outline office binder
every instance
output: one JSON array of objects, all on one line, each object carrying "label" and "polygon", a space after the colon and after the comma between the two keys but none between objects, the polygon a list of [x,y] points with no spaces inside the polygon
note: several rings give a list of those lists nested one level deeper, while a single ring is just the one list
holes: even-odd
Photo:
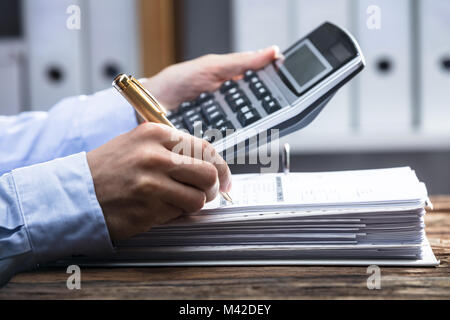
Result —
[{"label": "office binder", "polygon": [[359,131],[371,135],[390,135],[390,133],[406,133],[412,129],[411,70],[411,50],[412,50],[410,29],[411,23],[411,10],[412,0],[362,0],[356,2],[357,39],[365,56],[367,64],[366,69],[361,75],[358,82],[359,87],[357,105],[359,116]]},{"label": "office binder", "polygon": [[24,97],[24,93],[21,89],[23,86],[23,81],[22,77],[23,65],[22,53],[20,40],[2,40],[0,43],[0,76],[1,74],[0,83],[0,116],[5,115],[15,115],[21,111]]},{"label": "office binder", "polygon": [[137,0],[126,1],[120,0],[96,0],[94,1],[88,1],[88,35],[90,63],[89,70],[90,83],[92,91],[98,91],[110,87],[113,80],[119,73],[125,73],[140,76],[139,63],[139,51],[138,47],[139,39],[139,26],[137,14]]},{"label": "office binder", "polygon": [[70,5],[80,6],[82,18],[85,12],[81,6],[84,1],[76,0],[25,0],[23,4],[24,16],[24,31],[27,44],[28,63],[29,69],[30,102],[32,110],[46,110],[52,106],[61,99],[68,96],[80,94],[87,91],[86,83],[82,77],[85,68],[83,56],[84,52],[83,33],[85,25],[81,23],[81,29],[68,29],[67,20],[71,16],[66,12]]},{"label": "office binder", "polygon": [[[328,21],[346,29],[351,31],[351,0],[318,0],[314,1],[306,0],[295,1],[296,6],[295,10],[297,18],[292,21],[296,24],[295,29],[297,33],[297,38],[308,33],[322,23]],[[301,135],[311,135],[318,139],[322,136],[328,136],[331,134],[345,134],[351,130],[351,101],[351,86],[344,86],[336,95],[313,123],[302,131]]]},{"label": "office binder", "polygon": [[420,76],[422,90],[421,95],[421,103],[422,115],[421,119],[424,132],[432,134],[437,134],[450,133],[450,43],[449,39],[450,27],[450,1],[446,0],[422,0],[419,2],[420,26],[420,54],[421,60],[420,65],[421,69]]},{"label": "office binder", "polygon": [[283,51],[293,41],[290,15],[292,14],[291,0],[280,0],[276,1],[270,0],[248,0],[244,1],[238,0],[233,0],[232,4],[233,48],[234,51],[246,51],[257,50],[275,44],[279,46]]}]

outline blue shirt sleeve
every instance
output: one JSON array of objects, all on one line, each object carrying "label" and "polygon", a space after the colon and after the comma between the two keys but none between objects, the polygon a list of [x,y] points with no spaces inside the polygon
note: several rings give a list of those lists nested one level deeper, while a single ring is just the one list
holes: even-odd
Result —
[{"label": "blue shirt sleeve", "polygon": [[112,88],[89,96],[82,96],[67,98],[58,103],[48,112],[29,112],[10,117],[0,116],[0,175],[11,171],[16,168],[27,166],[84,151],[88,152],[100,146],[118,135],[129,131],[137,126],[137,120],[133,109],[120,94]]},{"label": "blue shirt sleeve", "polygon": [[98,255],[110,253],[113,249],[102,211],[95,194],[94,186],[86,158],[86,153],[82,152],[74,155],[27,167],[16,169],[0,178],[0,283],[5,283],[14,274],[23,270],[29,269],[39,264],[71,255]]},{"label": "blue shirt sleeve", "polygon": [[0,117],[0,188],[0,286],[16,273],[36,266],[42,263],[76,254],[97,255],[110,253],[113,249],[101,208],[97,200],[91,175],[85,153],[103,144],[118,135],[136,127],[137,121],[133,110],[117,92],[109,89],[90,96],[73,97],[61,101],[48,112],[30,112],[11,117]]}]

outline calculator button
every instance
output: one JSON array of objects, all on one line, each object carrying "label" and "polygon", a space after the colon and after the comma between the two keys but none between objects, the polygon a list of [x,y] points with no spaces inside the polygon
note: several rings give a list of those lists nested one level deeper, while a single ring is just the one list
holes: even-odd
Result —
[{"label": "calculator button", "polygon": [[194,103],[190,101],[185,101],[187,102],[182,102],[179,106],[178,111],[181,113],[183,113],[195,107],[195,105]]},{"label": "calculator button", "polygon": [[268,95],[270,95],[270,94],[266,88],[264,87],[262,87],[257,90],[255,94],[258,99],[262,99],[264,97]]},{"label": "calculator button", "polygon": [[238,119],[242,126],[244,127],[249,125],[257,121],[261,118],[258,112],[254,109],[251,110],[245,113],[241,113],[241,111],[238,115]]},{"label": "calculator button", "polygon": [[202,112],[204,116],[208,123],[212,123],[222,118],[225,118],[225,114],[217,102],[212,105],[208,106],[203,106],[202,108]]},{"label": "calculator button", "polygon": [[217,122],[213,123],[212,122],[212,127],[216,129],[217,129],[227,124],[229,121],[223,118],[221,120],[220,118]]},{"label": "calculator button", "polygon": [[220,107],[218,103],[215,103],[211,105],[203,105],[202,108],[202,112],[205,117],[208,113],[212,113],[218,110],[220,110]]},{"label": "calculator button", "polygon": [[199,113],[201,110],[201,109],[197,107],[198,108],[192,109],[191,109],[183,113],[183,116],[186,118],[188,118],[194,115]]},{"label": "calculator button", "polygon": [[225,117],[225,116],[222,110],[219,109],[219,110],[209,113],[205,116],[205,117],[208,122],[208,123],[212,123],[218,121],[220,119]]},{"label": "calculator button", "polygon": [[240,98],[243,98],[248,100],[246,94],[241,90],[235,92],[230,94],[230,93],[225,96],[225,100],[229,103]]},{"label": "calculator button", "polygon": [[210,99],[208,100],[204,102],[203,102],[201,106],[203,107],[207,107],[213,105],[215,104],[213,103],[217,102],[213,99]]},{"label": "calculator button", "polygon": [[254,77],[249,78],[248,82],[251,84],[255,83],[260,82],[260,79],[256,76],[252,76]]},{"label": "calculator button", "polygon": [[252,83],[250,86],[250,88],[257,98],[260,100],[269,95],[270,95],[270,93],[262,82],[258,82],[256,83]]},{"label": "calculator button", "polygon": [[231,122],[225,119],[222,119],[213,124],[213,128],[215,129],[219,129],[219,130],[223,128],[224,127],[226,127],[230,129],[235,129],[235,128]]},{"label": "calculator button", "polygon": [[209,100],[214,98],[214,96],[209,92],[202,92],[198,97],[196,101],[198,105],[199,105]]},{"label": "calculator button", "polygon": [[197,121],[203,121],[203,120],[200,114],[195,114],[191,116],[184,116],[184,121],[186,124],[187,125],[192,124]]},{"label": "calculator button", "polygon": [[242,92],[243,91],[238,88],[238,87],[234,87],[227,91],[227,96],[232,95],[238,92]]},{"label": "calculator button", "polygon": [[257,75],[256,74],[253,70],[247,70],[246,72],[245,70],[244,76],[244,80],[245,82],[249,82],[252,77]]},{"label": "calculator button", "polygon": [[244,114],[242,113],[246,113],[253,110],[253,108],[249,106],[245,105],[247,106],[245,106],[240,109],[239,108],[239,113]]},{"label": "calculator button", "polygon": [[263,83],[261,82],[256,82],[253,84],[253,88],[257,89],[256,90],[262,87],[264,87]]},{"label": "calculator button", "polygon": [[272,100],[275,100],[272,96],[268,95],[269,96],[265,96],[263,99],[263,104],[265,100],[266,101],[268,102]]},{"label": "calculator button", "polygon": [[240,97],[242,98],[239,98],[230,102],[229,105],[233,112],[235,112],[245,106],[251,105],[250,104],[247,98]]},{"label": "calculator button", "polygon": [[198,114],[198,113],[194,115],[189,117],[184,116],[184,122],[186,126],[186,127],[192,135],[194,132],[194,124],[195,124],[199,123],[203,125],[203,119],[200,114]]},{"label": "calculator button", "polygon": [[[225,119],[220,119],[220,120],[213,124],[212,129],[215,129],[213,130],[207,130],[203,138],[207,141],[211,143],[215,142],[223,138],[229,133],[231,133],[230,134],[234,132],[235,128],[231,122]],[[217,134],[220,133],[220,135]]]},{"label": "calculator button", "polygon": [[226,124],[222,126],[217,128],[220,132],[222,136],[223,137],[225,137],[229,132],[230,134],[234,132],[235,128],[231,123],[232,122],[227,122]]},{"label": "calculator button", "polygon": [[268,101],[264,100],[262,104],[267,113],[270,114],[275,112],[281,109],[281,108],[277,101],[273,99],[272,99]]},{"label": "calculator button", "polygon": [[197,137],[203,135],[203,129],[202,129],[204,126],[203,122],[199,121],[197,121],[193,122],[188,124],[190,125],[186,125],[186,127],[190,134],[192,134],[193,136],[195,133]]},{"label": "calculator button", "polygon": [[254,94],[258,89],[262,88],[265,88],[265,85],[260,81],[253,83],[250,84],[250,88]]},{"label": "calculator button", "polygon": [[228,103],[230,103],[234,100],[236,100],[243,97],[243,94],[239,92],[238,92],[236,93],[235,93],[231,95],[228,95],[224,98],[226,99]]},{"label": "calculator button", "polygon": [[222,94],[233,88],[236,88],[238,86],[236,82],[232,80],[228,80],[223,83],[220,88],[220,91]]}]

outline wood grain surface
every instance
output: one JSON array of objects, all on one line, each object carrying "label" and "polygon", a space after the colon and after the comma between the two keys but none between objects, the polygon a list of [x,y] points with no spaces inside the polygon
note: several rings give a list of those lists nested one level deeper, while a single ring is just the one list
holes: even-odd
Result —
[{"label": "wood grain surface", "polygon": [[175,18],[174,0],[139,0],[140,40],[142,67],[142,76],[148,77],[154,75],[166,67],[176,62],[176,47]]},{"label": "wood grain surface", "polygon": [[365,267],[321,267],[317,266],[297,267],[169,267],[147,268],[90,268],[82,269],[81,290],[68,290],[66,286],[67,274],[65,269],[45,269],[19,274],[0,290],[0,299],[356,299],[423,299],[450,298],[450,196],[439,196],[431,198],[435,208],[426,215],[426,230],[434,252],[441,263],[438,267],[422,268],[381,267],[381,290],[368,290],[366,284],[368,276]]}]

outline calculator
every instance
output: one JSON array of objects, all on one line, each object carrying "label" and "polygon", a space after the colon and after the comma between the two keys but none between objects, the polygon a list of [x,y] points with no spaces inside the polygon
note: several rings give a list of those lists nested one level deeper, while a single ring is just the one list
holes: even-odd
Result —
[{"label": "calculator", "polygon": [[265,131],[266,143],[271,140],[273,129],[277,129],[280,137],[303,128],[313,121],[338,90],[364,68],[365,62],[359,45],[349,32],[327,21],[283,52],[283,58],[277,60],[260,70],[247,70],[239,81],[227,80],[216,92],[203,92],[195,100],[182,102],[177,109],[169,112],[167,118],[179,129],[184,129],[211,142],[219,153],[232,152],[236,155],[244,147],[246,151],[260,145],[256,137]]}]

